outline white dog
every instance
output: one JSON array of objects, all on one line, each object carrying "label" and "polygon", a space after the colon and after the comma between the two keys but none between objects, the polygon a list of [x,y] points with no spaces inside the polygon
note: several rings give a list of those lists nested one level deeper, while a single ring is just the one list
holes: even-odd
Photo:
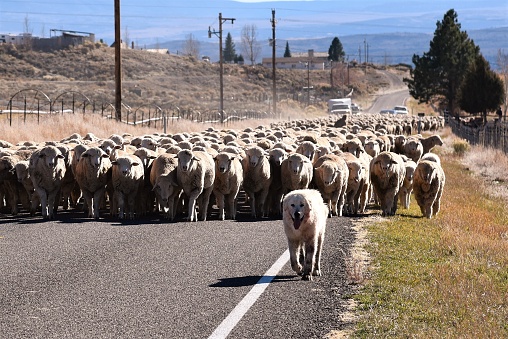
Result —
[{"label": "white dog", "polygon": [[[286,195],[283,201],[283,217],[284,229],[288,240],[288,244],[290,255],[291,267],[297,274],[302,275],[302,280],[312,280],[312,276],[321,276],[320,261],[322,247],[328,214],[328,210],[319,191],[311,189],[301,189],[292,191]],[[300,254],[303,250],[303,272],[300,260]]]}]

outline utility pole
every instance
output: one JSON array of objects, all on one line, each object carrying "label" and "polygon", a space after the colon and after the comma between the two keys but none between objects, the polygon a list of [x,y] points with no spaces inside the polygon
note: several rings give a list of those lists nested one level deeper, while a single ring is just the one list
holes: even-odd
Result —
[{"label": "utility pole", "polygon": [[122,95],[121,70],[121,50],[120,13],[120,0],[115,0],[114,3],[115,27],[115,116],[116,120],[121,121]]},{"label": "utility pole", "polygon": [[221,116],[221,122],[225,121],[224,120],[223,91],[223,60],[222,37],[222,24],[227,21],[231,21],[233,25],[235,18],[223,18],[221,13],[219,13],[219,32],[211,31],[209,26],[208,37],[211,38],[212,33],[219,37],[219,47],[220,69],[220,97],[219,112]]},{"label": "utility pole", "polygon": [[275,63],[276,57],[276,32],[275,28],[276,24],[275,15],[275,9],[272,9],[272,17],[271,21],[272,25],[272,80],[273,78],[272,90],[273,112],[274,116],[277,116],[276,101],[277,103],[276,96],[276,67]]}]

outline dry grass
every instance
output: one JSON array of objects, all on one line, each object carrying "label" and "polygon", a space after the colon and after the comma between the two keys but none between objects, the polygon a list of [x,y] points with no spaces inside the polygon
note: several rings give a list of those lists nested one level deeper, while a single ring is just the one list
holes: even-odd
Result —
[{"label": "dry grass", "polygon": [[[480,177],[472,175],[470,162],[488,162],[483,154],[488,153],[481,149],[474,149],[463,157],[454,155],[448,142],[454,139],[450,136],[445,137],[445,146],[441,155],[447,179],[442,200],[442,209],[438,217],[430,220],[422,218],[419,209],[413,200],[408,211],[399,210],[396,216],[369,227],[371,245],[368,247],[373,259],[371,276],[364,289],[356,298],[361,304],[362,319],[359,323],[355,336],[359,337],[442,338],[500,338],[508,336],[508,225],[507,200],[487,193],[488,184]],[[503,167],[507,157],[497,154],[498,162]],[[494,171],[496,175],[504,172],[504,167]]]}]

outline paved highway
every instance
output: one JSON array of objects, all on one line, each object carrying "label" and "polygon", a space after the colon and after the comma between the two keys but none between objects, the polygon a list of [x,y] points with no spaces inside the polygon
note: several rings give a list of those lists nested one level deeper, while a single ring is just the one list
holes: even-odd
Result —
[{"label": "paved highway", "polygon": [[[311,282],[303,281],[293,273],[287,260],[287,245],[281,220],[252,221],[244,215],[237,221],[217,221],[214,214],[210,221],[189,223],[183,221],[167,223],[156,218],[125,222],[114,220],[91,221],[74,212],[60,212],[56,221],[42,221],[40,217],[1,215],[0,227],[0,338],[208,338],[214,333],[231,338],[320,338],[331,330],[342,327],[338,315],[343,310],[344,296],[351,292],[345,276],[345,261],[354,235],[351,229],[351,218],[329,218],[324,245],[322,266],[324,275]],[[269,271],[276,261],[281,267]]]}]

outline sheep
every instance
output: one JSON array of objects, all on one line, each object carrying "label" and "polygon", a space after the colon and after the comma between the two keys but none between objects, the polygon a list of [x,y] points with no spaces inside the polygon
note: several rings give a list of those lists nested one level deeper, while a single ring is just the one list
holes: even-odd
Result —
[{"label": "sheep", "polygon": [[370,176],[374,191],[379,201],[382,212],[382,216],[391,216],[395,215],[397,208],[398,196],[404,181],[406,169],[402,157],[394,152],[384,151],[372,160],[370,168]]},{"label": "sheep", "polygon": [[274,148],[269,151],[269,155],[270,171],[272,180],[270,185],[269,192],[266,202],[265,208],[267,215],[276,215],[280,217],[282,214],[282,195],[283,197],[281,174],[281,166],[283,161],[287,158],[288,154],[284,149],[280,148]]},{"label": "sheep", "polygon": [[343,144],[341,149],[343,152],[347,152],[351,153],[357,157],[358,158],[359,158],[361,153],[366,151],[365,150],[361,141],[361,140],[355,137],[356,138],[351,139],[347,141]]},{"label": "sheep", "polygon": [[153,162],[150,173],[150,182],[153,188],[152,189],[155,193],[158,206],[165,212],[164,217],[172,221],[173,221],[176,215],[176,206],[181,195],[182,189],[178,184],[178,181],[176,176],[178,164],[178,160],[173,154],[165,153],[158,156]]},{"label": "sheep", "polygon": [[349,170],[346,161],[340,156],[333,154],[328,154],[319,158],[314,165],[314,181],[325,202],[326,202],[329,208],[329,215],[343,216],[342,215],[346,197],[347,185],[349,177]]},{"label": "sheep", "polygon": [[420,160],[420,161],[425,160],[433,161],[441,165],[440,157],[437,154],[433,153],[428,153],[424,154]]},{"label": "sheep", "polygon": [[310,160],[312,161],[314,156],[315,151],[317,147],[317,145],[311,141],[306,140],[300,143],[296,150],[296,152],[305,156]]},{"label": "sheep", "polygon": [[282,188],[283,194],[287,194],[291,191],[299,189],[307,189],[312,180],[313,176],[313,168],[311,160],[305,156],[299,153],[295,153],[288,156],[288,158],[283,161],[281,167],[281,172]]},{"label": "sheep", "polygon": [[377,156],[380,152],[380,147],[378,141],[374,139],[368,139],[370,140],[366,140],[364,148],[366,153],[373,157]]},{"label": "sheep", "polygon": [[421,142],[418,138],[414,137],[411,137],[406,140],[406,142],[404,146],[404,155],[405,155],[416,163],[417,163],[423,154],[423,146]]},{"label": "sheep", "polygon": [[[239,156],[226,152],[221,152],[215,156],[215,180],[213,186],[213,192],[216,198],[219,211],[219,220],[232,219],[236,219],[236,199],[241,186],[243,182],[243,168]],[[227,203],[227,208],[225,214],[225,199]]]},{"label": "sheep", "polygon": [[39,206],[40,200],[38,196],[35,192],[32,180],[30,179],[29,170],[29,160],[23,160],[17,162],[14,166],[14,168],[18,182],[22,184],[29,198],[35,206]]},{"label": "sheep", "polygon": [[144,184],[138,193],[139,198],[139,202],[140,210],[139,208],[140,215],[144,215],[148,212],[152,212],[154,207],[155,195],[152,189],[153,187],[150,181],[150,174],[152,166],[153,161],[157,158],[158,154],[154,151],[150,149],[141,146],[134,151],[134,155],[138,156],[142,162],[144,170]]},{"label": "sheep", "polygon": [[423,147],[423,151],[422,154],[426,154],[429,153],[432,148],[436,146],[442,146],[443,142],[439,135],[433,135],[426,138],[421,139],[421,143]]},{"label": "sheep", "polygon": [[[115,207],[114,214],[118,213],[119,219],[123,219],[126,217],[130,219],[134,219],[135,205],[138,192],[143,185],[144,181],[144,171],[141,160],[137,156],[125,154],[116,158],[116,160],[111,161],[112,167],[112,184],[114,191],[114,201],[113,203]],[[125,213],[125,200],[127,199],[127,213]]]},{"label": "sheep", "polygon": [[409,209],[411,193],[413,189],[414,172],[416,168],[416,164],[413,160],[409,160],[404,162],[406,170],[404,181],[399,194],[399,200],[401,204],[405,209]]},{"label": "sheep", "polygon": [[79,162],[76,166],[75,175],[76,180],[80,188],[88,208],[88,217],[98,220],[99,218],[100,203],[104,198],[107,183],[109,179],[110,171],[112,165],[108,155],[103,150],[98,147],[91,147],[81,154]]},{"label": "sheep", "polygon": [[177,154],[178,161],[177,174],[178,185],[183,188],[188,200],[188,221],[197,221],[196,203],[200,210],[200,220],[205,221],[207,217],[208,205],[211,194],[213,190],[213,185],[215,178],[215,168],[213,159],[208,153],[200,151],[193,151],[184,149]]},{"label": "sheep", "polygon": [[345,152],[340,155],[346,162],[349,171],[346,193],[346,210],[348,214],[355,215],[360,211],[362,206],[366,203],[367,190],[366,189],[366,182],[368,179],[368,170],[363,160],[356,157],[351,153]]},{"label": "sheep", "polygon": [[[44,219],[54,219],[54,214],[55,200],[58,193],[61,188],[62,183],[66,170],[65,157],[57,147],[49,145],[41,148],[33,153],[29,161],[29,174],[33,184],[35,192],[39,195],[42,208],[42,215]],[[32,200],[31,214],[34,214],[36,206]]]},{"label": "sheep", "polygon": [[[29,207],[29,197],[22,184],[18,182],[15,170],[16,164],[24,160],[22,157],[16,154],[7,155],[0,158],[0,191],[3,191],[7,203],[11,209],[11,215],[17,215],[19,211],[18,202],[21,200],[25,207]],[[3,204],[3,198],[0,194],[0,200]]]},{"label": "sheep", "polygon": [[264,208],[269,189],[272,179],[270,169],[270,164],[266,152],[258,146],[249,146],[245,151],[245,157],[242,161],[244,176],[243,187],[246,193],[249,198],[251,210],[251,216],[255,218],[259,217],[264,217],[265,212]]},{"label": "sheep", "polygon": [[445,183],[446,179],[445,174],[441,166],[436,162],[429,160],[422,160],[418,162],[415,171],[413,185],[414,196],[424,217],[429,218],[429,219],[438,214],[440,207],[440,201]]}]

